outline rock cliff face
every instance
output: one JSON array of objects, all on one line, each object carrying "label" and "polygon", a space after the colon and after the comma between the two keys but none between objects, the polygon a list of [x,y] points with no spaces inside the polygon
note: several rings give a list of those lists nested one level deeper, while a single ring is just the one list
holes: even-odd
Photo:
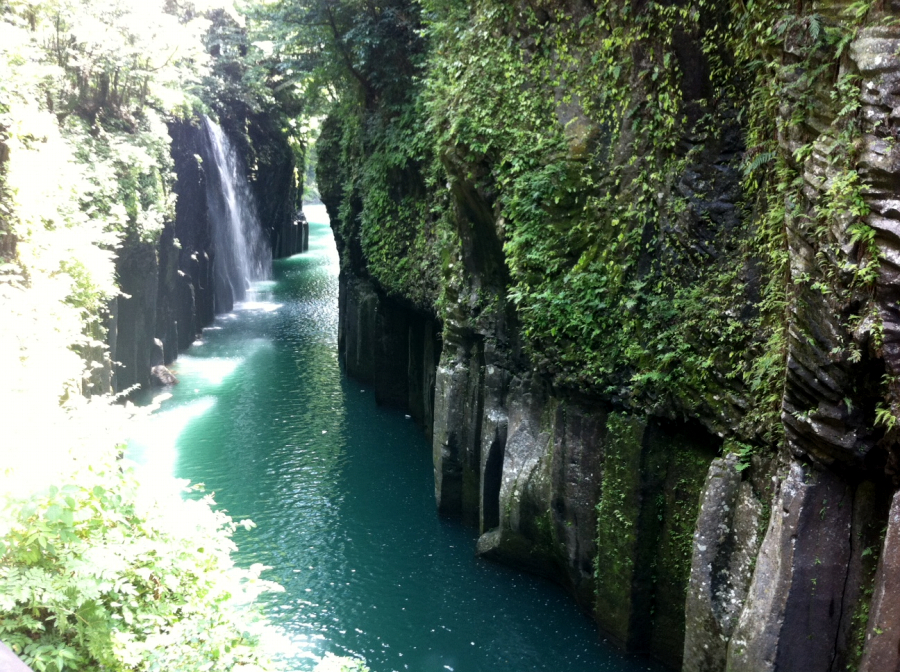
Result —
[{"label": "rock cliff face", "polygon": [[[114,363],[113,391],[120,392],[139,386],[146,390],[151,384],[151,368],[160,365],[168,365],[197,338],[203,328],[212,322],[216,314],[232,310],[231,297],[216,293],[214,279],[215,239],[207,201],[207,174],[203,164],[214,161],[199,120],[174,122],[169,127],[176,176],[176,215],[174,221],[167,223],[157,244],[126,239],[117,261],[117,273],[123,294],[112,305],[109,332],[110,357]],[[308,248],[308,226],[301,213],[297,214],[293,156],[282,137],[258,130],[236,143],[246,164],[252,149],[255,171],[250,177],[260,206],[260,218],[276,258],[293,255]]]},{"label": "rock cliff face", "polygon": [[440,353],[439,333],[434,319],[406,309],[380,295],[365,281],[344,275],[340,282],[339,354],[347,373],[360,381],[373,385],[378,403],[406,409],[429,435],[434,422],[434,395],[436,367]]},{"label": "rock cliff face", "polygon": [[[900,29],[893,22],[899,3],[806,2],[745,10],[700,4],[655,10],[639,2],[572,2],[476,3],[425,72],[423,132],[433,148],[432,164],[418,154],[403,169],[438,176],[423,196],[399,171],[386,171],[384,190],[369,177],[382,158],[364,142],[348,150],[360,122],[336,112],[323,127],[318,175],[341,251],[341,353],[349,374],[375,381],[382,401],[411,407],[433,439],[436,507],[479,528],[478,554],[559,580],[614,640],[688,672],[900,670],[900,604],[893,596],[900,517],[895,492],[900,481],[896,428],[900,383],[900,156],[896,129],[900,106]],[[487,96],[466,108],[482,77],[488,91],[511,79],[518,107],[552,101],[520,123]],[[384,266],[384,240],[395,240],[417,265],[415,283]],[[551,150],[520,140],[536,128],[556,127]],[[409,218],[401,205],[383,210],[385,190],[399,205],[416,198],[428,205]],[[661,131],[647,120],[668,104],[676,110]],[[596,65],[623,34],[621,57]],[[434,255],[420,255],[416,240],[432,241]],[[384,120],[371,108],[365,133]],[[442,79],[441,57],[454,67],[451,79]]]}]

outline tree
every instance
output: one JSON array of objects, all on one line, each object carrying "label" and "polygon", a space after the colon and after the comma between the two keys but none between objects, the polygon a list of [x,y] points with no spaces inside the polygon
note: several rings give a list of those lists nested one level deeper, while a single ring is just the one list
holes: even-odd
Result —
[{"label": "tree", "polygon": [[271,50],[273,58],[279,63],[279,75],[286,81],[299,85],[307,102],[307,115],[321,114],[338,99],[354,98],[370,109],[408,100],[411,80],[420,73],[424,62],[425,42],[422,36],[422,18],[419,4],[410,0],[393,0],[377,3],[366,0],[316,0],[302,4],[285,0],[258,6],[251,14],[254,35]]}]

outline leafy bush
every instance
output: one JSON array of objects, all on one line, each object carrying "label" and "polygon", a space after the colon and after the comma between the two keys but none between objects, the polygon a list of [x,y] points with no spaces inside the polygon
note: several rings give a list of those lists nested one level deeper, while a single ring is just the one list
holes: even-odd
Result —
[{"label": "leafy bush", "polygon": [[0,637],[38,672],[72,670],[246,670],[266,665],[256,643],[264,625],[251,603],[258,592],[275,586],[259,579],[260,566],[245,571],[232,566],[230,534],[238,524],[212,508],[211,499],[184,500],[175,484],[154,496],[121,459],[119,447],[132,413],[102,396],[90,401],[83,395],[95,370],[105,368],[102,324],[107,303],[116,295],[114,257],[123,238],[153,240],[172,208],[172,177],[164,115],[186,102],[179,90],[189,86],[202,53],[197,21],[165,14],[162,5],[54,0],[40,3],[7,2],[0,19],[0,252],[0,368],[5,374],[0,393],[4,433],[0,455]]},{"label": "leafy bush", "polygon": [[[211,499],[183,500],[170,489],[161,497],[151,497],[129,468],[122,465],[115,449],[91,450],[76,444],[56,455],[75,467],[68,473],[54,474],[49,485],[33,493],[8,491],[0,513],[0,637],[38,672],[68,670],[231,670],[237,665],[261,664],[256,645],[260,623],[256,612],[246,606],[259,592],[274,585],[259,579],[260,565],[247,570],[235,568],[229,556],[234,547],[229,537],[238,524],[222,513],[213,511]],[[91,415],[98,419],[116,411],[99,403],[79,409],[78,418],[67,412],[58,420],[72,430]],[[90,429],[83,435],[86,440],[103,441]],[[16,479],[22,479],[22,470],[15,470]]]}]

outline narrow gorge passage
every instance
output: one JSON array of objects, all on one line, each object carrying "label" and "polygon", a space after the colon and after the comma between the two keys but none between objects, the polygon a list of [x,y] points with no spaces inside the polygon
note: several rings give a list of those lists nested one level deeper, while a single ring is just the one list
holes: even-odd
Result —
[{"label": "narrow gorge passage", "polygon": [[373,393],[341,375],[337,354],[337,312],[338,260],[323,207],[307,211],[311,221],[310,252],[275,263],[272,282],[257,283],[248,300],[217,320],[176,364],[180,383],[131,444],[130,455],[141,463],[203,484],[235,519],[252,518],[259,527],[236,535],[239,564],[263,563],[274,568],[266,576],[283,584],[285,592],[268,597],[267,614],[287,633],[282,649],[291,669],[311,670],[326,652],[365,657],[373,672],[412,671],[624,672],[657,669],[645,661],[627,657],[598,638],[594,626],[562,591],[550,583],[474,558],[474,530],[439,520],[434,508],[431,451],[420,429],[401,413],[376,407]]}]

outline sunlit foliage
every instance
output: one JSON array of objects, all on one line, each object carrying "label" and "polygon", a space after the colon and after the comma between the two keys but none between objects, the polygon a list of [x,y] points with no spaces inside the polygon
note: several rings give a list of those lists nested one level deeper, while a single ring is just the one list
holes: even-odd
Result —
[{"label": "sunlit foliage", "polygon": [[173,179],[165,120],[201,106],[196,97],[208,60],[202,38],[210,23],[197,5],[155,2],[49,0],[45,2],[8,2],[0,5],[0,363],[5,378],[0,393],[4,435],[0,448],[0,636],[36,670],[216,670],[257,668],[255,610],[242,604],[270,585],[258,580],[259,569],[236,570],[229,557],[234,522],[210,508],[211,501],[183,501],[175,487],[154,498],[119,458],[130,412],[97,393],[107,366],[103,343],[106,305],[116,295],[115,256],[123,241],[153,241],[173,212]]},{"label": "sunlit foliage", "polygon": [[[115,415],[124,415],[123,409],[111,409],[98,402],[64,410],[41,419],[53,427],[46,438],[56,449],[34,464],[35,454],[7,469],[0,483],[4,499],[0,517],[0,636],[36,670],[228,670],[260,663],[256,644],[261,625],[253,623],[253,612],[241,607],[270,585],[258,578],[261,566],[242,571],[232,566],[229,553],[234,548],[229,538],[236,525],[225,514],[212,512],[210,500],[183,501],[174,490],[151,497],[129,470],[121,467],[115,447],[104,443],[97,426],[107,430]],[[52,453],[54,469],[45,460]]]}]

